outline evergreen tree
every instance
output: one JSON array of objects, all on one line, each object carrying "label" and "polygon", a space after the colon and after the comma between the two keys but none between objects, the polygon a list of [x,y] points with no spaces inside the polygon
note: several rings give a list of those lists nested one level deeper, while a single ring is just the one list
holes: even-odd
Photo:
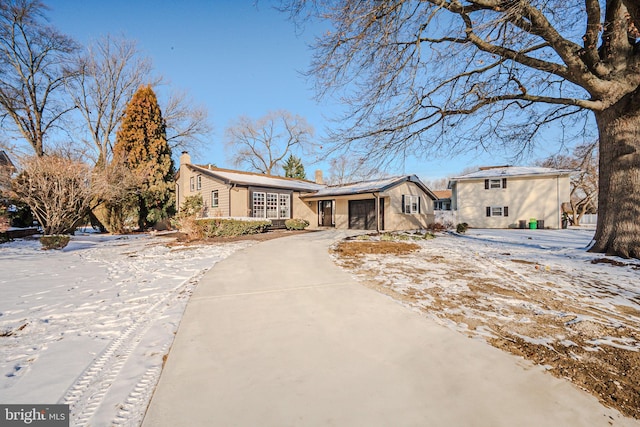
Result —
[{"label": "evergreen tree", "polygon": [[127,106],[119,129],[116,136],[116,143],[114,147],[114,158],[121,158],[133,173],[139,177],[141,182],[138,194],[138,223],[141,230],[152,226],[162,219],[166,218],[174,213],[173,175],[174,167],[171,155],[171,150],[167,142],[166,127],[155,93],[150,86],[143,86],[136,92]]},{"label": "evergreen tree", "polygon": [[285,177],[301,179],[306,179],[306,174],[301,159],[297,157],[292,154],[290,154],[286,161],[285,165],[283,166],[285,173]]}]

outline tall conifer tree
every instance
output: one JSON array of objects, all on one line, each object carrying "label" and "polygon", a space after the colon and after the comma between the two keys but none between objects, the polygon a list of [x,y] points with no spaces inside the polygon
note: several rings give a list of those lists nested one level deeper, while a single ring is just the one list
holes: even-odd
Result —
[{"label": "tall conifer tree", "polygon": [[127,106],[119,129],[116,136],[116,143],[114,147],[114,160],[122,159],[131,170],[141,178],[142,183],[138,196],[139,205],[138,222],[141,230],[145,229],[172,214],[174,210],[173,177],[174,167],[171,155],[171,150],[167,142],[166,127],[155,93],[150,86],[143,86],[136,92]]},{"label": "tall conifer tree", "polygon": [[306,175],[304,167],[300,158],[291,154],[290,154],[286,161],[285,166],[284,164],[283,168],[285,172],[285,177],[301,179],[306,179]]}]

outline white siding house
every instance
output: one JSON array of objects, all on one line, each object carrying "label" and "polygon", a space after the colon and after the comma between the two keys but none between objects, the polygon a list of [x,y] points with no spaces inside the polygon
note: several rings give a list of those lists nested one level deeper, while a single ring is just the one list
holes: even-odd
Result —
[{"label": "white siding house", "polygon": [[452,194],[452,209],[456,212],[457,222],[461,223],[466,222],[471,228],[526,228],[534,218],[540,228],[560,228],[562,203],[570,200],[570,175],[575,171],[535,167],[515,167],[503,166],[483,168],[476,172],[452,178],[449,183]]}]

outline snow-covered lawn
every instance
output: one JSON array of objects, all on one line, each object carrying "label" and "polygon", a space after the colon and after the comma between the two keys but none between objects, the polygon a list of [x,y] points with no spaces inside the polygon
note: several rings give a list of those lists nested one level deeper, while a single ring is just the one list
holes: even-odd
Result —
[{"label": "snow-covered lawn", "polygon": [[[336,262],[355,273],[361,282],[387,294],[443,324],[476,339],[483,339],[495,346],[547,367],[555,375],[568,379],[599,397],[603,403],[618,408],[625,414],[640,418],[640,262],[588,253],[585,249],[593,238],[594,229],[577,229],[563,230],[470,230],[464,235],[443,233],[430,240],[415,240],[410,236],[386,250],[375,251],[376,238],[361,237],[341,244],[339,252],[335,252]],[[401,245],[409,241],[418,245],[413,252],[403,251]],[[385,247],[385,242],[378,242],[380,250]]]},{"label": "snow-covered lawn", "polygon": [[175,246],[171,238],[158,236],[107,236],[86,234],[75,236],[64,251],[42,251],[37,240],[18,240],[0,245],[0,403],[44,404],[65,403],[71,405],[71,426],[139,425],[161,371],[164,357],[168,352],[186,304],[200,277],[216,263],[232,253],[253,243],[249,241],[211,245]]}]

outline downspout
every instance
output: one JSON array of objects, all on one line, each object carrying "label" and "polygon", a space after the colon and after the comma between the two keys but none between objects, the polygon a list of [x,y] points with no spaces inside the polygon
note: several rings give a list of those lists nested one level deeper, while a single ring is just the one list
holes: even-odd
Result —
[{"label": "downspout", "polygon": [[231,217],[231,211],[232,201],[231,197],[232,193],[231,192],[233,188],[235,188],[236,183],[233,183],[229,188],[228,207],[228,216]]},{"label": "downspout", "polygon": [[176,211],[178,213],[180,213],[180,197],[179,199],[180,194],[179,189],[180,187],[178,182],[176,182],[176,202],[177,206]]},{"label": "downspout", "polygon": [[380,234],[380,203],[379,194],[375,193],[372,193],[375,199],[376,219],[376,232]]}]

